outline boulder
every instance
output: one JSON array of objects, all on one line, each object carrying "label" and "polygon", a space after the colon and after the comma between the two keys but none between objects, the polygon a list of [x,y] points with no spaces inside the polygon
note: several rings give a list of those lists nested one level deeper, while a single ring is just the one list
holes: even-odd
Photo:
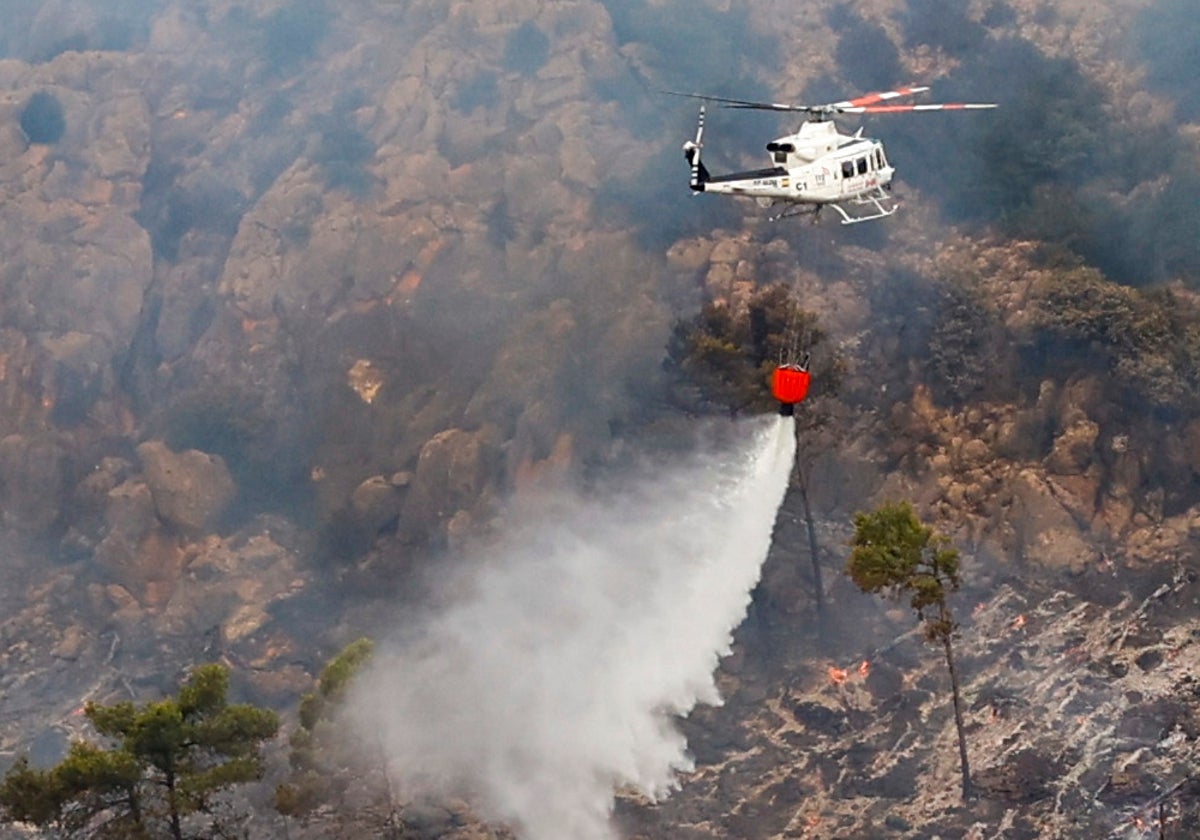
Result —
[{"label": "boulder", "polygon": [[137,446],[137,453],[141,461],[147,484],[153,497],[156,512],[163,521],[185,532],[198,534],[216,520],[234,498],[236,487],[223,458],[196,450],[188,450],[178,453],[171,451],[162,441],[147,441]]},{"label": "boulder", "polygon": [[350,499],[350,509],[356,524],[364,531],[370,534],[376,533],[400,513],[401,497],[398,489],[388,477],[377,475],[369,478],[358,485],[352,493]]},{"label": "boulder", "polygon": [[667,259],[672,268],[689,272],[697,272],[708,263],[714,247],[713,242],[709,239],[696,237],[677,241],[667,250]]},{"label": "boulder", "polygon": [[53,367],[53,375],[48,384],[52,393],[50,400],[43,398],[43,404],[49,404],[51,419],[62,427],[76,427],[86,419],[97,401],[113,391],[112,360],[111,344],[101,337],[76,331],[60,334],[42,334],[40,343]]},{"label": "boulder", "polygon": [[70,470],[69,453],[61,440],[50,434],[26,435],[13,434],[0,440],[0,515],[6,525],[28,533],[41,533],[52,527],[60,519]]},{"label": "boulder", "polygon": [[473,433],[460,429],[450,429],[437,434],[422,448],[401,513],[405,538],[419,541],[445,538],[445,527],[459,511],[471,508],[478,504],[486,488],[496,481],[499,463],[499,440],[494,426],[487,426]]},{"label": "boulder", "polygon": [[178,540],[156,529],[152,529],[139,536],[116,529],[106,536],[97,547],[94,555],[96,565],[142,606],[150,608],[162,607],[170,600],[183,569],[185,558],[184,551]]},{"label": "boulder", "polygon": [[276,540],[287,542],[290,524],[277,518],[261,517],[234,534],[224,537],[210,535],[185,547],[184,566],[168,601],[155,619],[154,631],[161,638],[204,639],[205,656],[214,657],[231,650],[244,660],[260,660],[254,667],[264,667],[284,653],[294,655],[273,641],[263,649],[264,639],[280,633],[272,605],[301,593],[308,581],[299,566],[297,550]]},{"label": "boulder", "polygon": [[986,466],[994,457],[990,447],[983,440],[973,437],[961,442],[960,445],[952,447],[950,451],[951,461],[956,471],[963,472],[979,469]]},{"label": "boulder", "polygon": [[[118,535],[136,542],[157,525],[153,498],[149,486],[142,480],[125,480],[108,491],[104,514],[106,535]],[[106,473],[97,473],[94,480],[96,484],[101,485],[115,479]]]},{"label": "boulder", "polygon": [[1049,473],[1057,475],[1076,475],[1084,472],[1094,459],[1099,435],[1099,425],[1093,421],[1082,417],[1077,419],[1055,438],[1051,451],[1044,462]]},{"label": "boulder", "polygon": [[1012,483],[1013,505],[1008,517],[1015,527],[1018,553],[1029,562],[1059,570],[1082,571],[1096,558],[1097,550],[1082,535],[1080,526],[1068,510],[1056,496],[1050,484],[1033,470],[1027,469],[1017,474]]},{"label": "boulder", "polygon": [[152,255],[149,234],[126,212],[104,205],[90,210],[66,198],[59,201],[35,201],[25,194],[0,211],[0,219],[11,233],[0,250],[5,268],[0,269],[0,294],[12,312],[12,323],[24,331],[58,333],[80,332],[104,339],[110,355],[129,346],[140,319],[144,295],[152,280]]},{"label": "boulder", "polygon": [[[0,330],[0,436],[11,433],[21,433],[45,427],[52,411],[45,398],[46,386],[53,381],[52,362],[47,358],[45,350],[20,331],[6,328]],[[6,311],[9,306],[5,292],[0,287],[0,300]],[[0,268],[0,286],[4,269]]]}]

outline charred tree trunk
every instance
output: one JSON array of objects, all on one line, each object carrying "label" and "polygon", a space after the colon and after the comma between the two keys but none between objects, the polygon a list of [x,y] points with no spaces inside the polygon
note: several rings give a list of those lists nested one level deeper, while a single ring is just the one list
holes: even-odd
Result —
[{"label": "charred tree trunk", "polygon": [[387,753],[382,740],[378,738],[375,743],[378,765],[382,778],[387,807],[386,828],[388,838],[399,838],[402,833],[400,814],[400,809],[391,773],[387,759]]},{"label": "charred tree trunk", "polygon": [[943,645],[951,683],[954,714],[960,760],[963,801],[969,801],[973,795],[966,744],[965,729],[959,683],[953,654],[951,637],[953,632],[953,624],[948,610],[943,602],[940,606],[940,634]]},{"label": "charred tree trunk", "polygon": [[136,786],[131,786],[128,791],[128,804],[131,818],[139,831],[142,829],[143,819],[140,800]]},{"label": "charred tree trunk", "polygon": [[168,768],[165,772],[165,785],[167,789],[170,828],[173,840],[183,840],[180,816],[175,773],[173,768]]}]

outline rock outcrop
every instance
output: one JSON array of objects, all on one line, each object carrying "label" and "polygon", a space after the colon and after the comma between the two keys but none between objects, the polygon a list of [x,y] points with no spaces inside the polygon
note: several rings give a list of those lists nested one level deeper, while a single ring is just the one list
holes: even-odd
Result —
[{"label": "rock outcrop", "polygon": [[[233,664],[239,692],[286,707],[311,686],[322,657],[362,617],[339,602],[413,591],[440,551],[485,529],[504,497],[581,480],[664,412],[662,360],[673,318],[714,297],[738,312],[758,287],[782,283],[818,316],[846,364],[833,441],[806,462],[829,599],[850,617],[835,668],[858,674],[854,645],[870,650],[868,670],[834,685],[808,660],[770,645],[812,633],[803,510],[789,500],[742,645],[721,676],[732,702],[688,723],[699,768],[667,804],[621,803],[630,837],[970,836],[997,824],[1012,838],[1109,831],[1179,783],[1197,738],[1193,544],[1200,529],[1200,420],[1147,407],[1114,387],[1106,361],[1077,346],[1061,361],[1045,345],[1043,304],[1061,268],[1037,243],[945,226],[933,197],[905,184],[905,211],[871,232],[770,226],[736,206],[689,202],[673,122],[641,83],[667,87],[672,73],[718,72],[795,92],[847,76],[830,50],[852,22],[897,43],[896,67],[940,79],[970,60],[937,45],[900,43],[904,4],[773,6],[766,18],[743,3],[678,4],[511,0],[475,6],[441,0],[364,4],[270,1],[9,4],[0,42],[0,551],[0,751],[31,749],[50,762],[78,731],[81,702],[152,694],[189,663],[219,659]],[[868,612],[835,574],[851,513],[887,498],[909,498],[968,555],[971,620],[963,616],[962,648],[982,804],[973,812],[955,805],[942,675],[900,623],[905,611]],[[1104,114],[1164,136],[1171,105],[1119,66],[1114,42],[1144,2],[1062,6],[1017,0],[963,13],[986,44],[1018,44],[1078,63],[1114,97]],[[793,60],[755,69],[742,51],[696,50],[695,15],[788,44]],[[1168,189],[1155,170],[1070,187],[1093,206],[1133,206]],[[413,835],[489,837],[463,803],[422,803],[406,816]],[[651,428],[669,440],[676,415]]]},{"label": "rock outcrop", "polygon": [[211,528],[233,499],[236,487],[222,458],[195,450],[174,453],[160,441],[146,441],[136,448],[158,517],[167,524],[183,532],[195,535],[203,533]]}]

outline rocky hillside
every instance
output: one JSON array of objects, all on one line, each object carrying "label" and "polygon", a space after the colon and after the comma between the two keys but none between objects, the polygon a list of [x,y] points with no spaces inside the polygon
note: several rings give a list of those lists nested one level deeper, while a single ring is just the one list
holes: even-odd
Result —
[{"label": "rocky hillside", "polygon": [[[838,435],[807,452],[832,601],[862,621],[816,642],[806,543],[789,500],[741,652],[727,666],[732,703],[691,722],[701,768],[665,806],[621,805],[631,836],[749,837],[854,835],[941,836],[1070,836],[1069,815],[1093,831],[1113,831],[1170,791],[1171,820],[1184,822],[1193,731],[1194,523],[1200,522],[1200,304],[1196,303],[1200,100],[1186,59],[1196,36],[1186,2],[702,3],[583,0],[383,3],[253,0],[0,3],[0,456],[0,749],[52,760],[78,727],[84,700],[153,695],[191,663],[223,658],[245,697],[287,708],[309,686],[322,658],[372,624],[383,602],[418,603],[422,573],[459,541],[486,529],[500,499],[586,478],[634,446],[671,445],[677,426],[702,409],[663,367],[672,323],[711,299],[737,310],[757,288],[783,283],[820,322],[846,363]],[[931,83],[939,98],[998,100],[1002,117],[868,123],[900,168],[901,214],[859,229],[768,223],[755,207],[688,197],[678,145],[694,128],[692,107],[652,92],[658,87],[820,102],[913,80]],[[969,592],[958,606],[983,804],[964,812],[946,794],[952,776],[940,672],[894,613],[880,614],[836,577],[849,515],[880,499],[909,498],[973,560]],[[709,138],[713,165],[752,165],[780,124],[713,114]],[[865,658],[869,673],[829,685],[828,665],[854,671]],[[485,831],[435,821],[444,837]]]},{"label": "rocky hillside", "polygon": [[625,802],[620,815],[629,837],[959,838],[1152,837],[1188,837],[1198,817],[1194,772],[1198,718],[1195,607],[1195,562],[1161,573],[1161,583],[1150,592],[1124,590],[1113,573],[1100,568],[1079,585],[1083,593],[982,579],[963,601],[963,628],[957,649],[966,680],[968,750],[977,798],[964,805],[944,661],[920,639],[903,610],[863,619],[876,625],[875,642],[863,639],[856,658],[847,653],[827,659],[823,668],[804,654],[805,645],[792,637],[794,672],[763,674],[742,658],[726,663],[727,706],[695,717],[688,727],[699,765],[677,795],[661,805]]},{"label": "rocky hillside", "polygon": [[[302,627],[279,614],[320,609],[334,578],[363,587],[398,581],[419,558],[485,522],[493,500],[523,486],[568,475],[602,454],[640,392],[652,389],[668,318],[657,260],[592,208],[599,164],[633,147],[627,129],[587,107],[581,63],[616,66],[603,8],[575,3],[475,16],[439,3],[334,10],[318,2],[245,4],[129,3],[104,11],[68,1],[12,29],[2,64],[4,266],[0,278],[3,376],[1,509],[7,530],[8,632],[50,640],[33,651],[8,650],[10,682],[64,662],[120,666],[159,648],[169,669],[222,648],[284,692],[296,686],[286,674],[318,653],[275,638]],[[30,724],[14,713],[13,736]]]}]

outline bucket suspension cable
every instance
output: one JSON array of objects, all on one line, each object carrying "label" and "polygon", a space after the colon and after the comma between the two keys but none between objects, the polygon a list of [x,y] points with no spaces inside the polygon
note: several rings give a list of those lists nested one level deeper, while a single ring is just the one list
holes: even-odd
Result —
[{"label": "bucket suspension cable", "polygon": [[789,300],[789,310],[788,321],[780,348],[779,366],[798,365],[800,353],[800,324],[798,298],[796,294],[796,284],[794,284]]},{"label": "bucket suspension cable", "polygon": [[[802,343],[807,339],[801,304],[801,280],[798,272],[793,277],[789,292],[787,321],[780,345],[779,366],[796,366],[807,370],[809,354],[803,351]],[[806,237],[802,240],[800,265],[811,264],[812,253],[820,248],[820,240],[811,241]]]},{"label": "bucket suspension cable", "polygon": [[804,401],[808,394],[811,378],[808,368],[809,356],[805,352],[802,358],[800,344],[803,327],[797,295],[793,294],[789,299],[790,311],[786,331],[780,346],[780,361],[772,376],[772,393],[779,403],[779,413],[785,416],[793,416],[796,404]]},{"label": "bucket suspension cable", "polygon": [[794,415],[796,405],[806,399],[811,381],[809,366],[810,356],[806,348],[802,349],[802,341],[807,343],[806,319],[802,317],[800,287],[800,277],[798,273],[793,280],[788,299],[789,308],[785,330],[780,342],[780,359],[772,377],[772,393],[779,402],[779,413],[785,416]]}]

